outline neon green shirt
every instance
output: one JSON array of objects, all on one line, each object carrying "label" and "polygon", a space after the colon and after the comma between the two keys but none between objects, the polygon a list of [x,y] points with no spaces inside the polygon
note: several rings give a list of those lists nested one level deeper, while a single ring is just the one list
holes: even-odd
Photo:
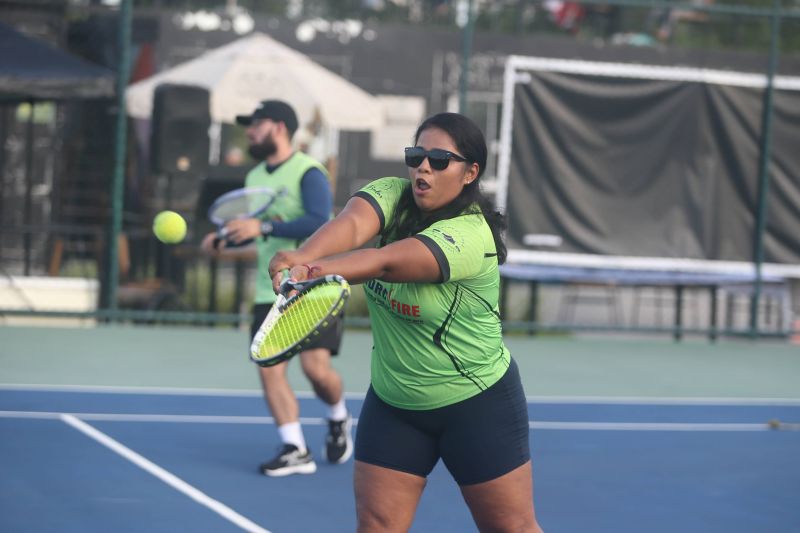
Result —
[{"label": "neon green shirt", "polygon": [[[298,218],[305,213],[302,200],[301,184],[302,178],[309,169],[318,167],[327,177],[327,171],[321,163],[301,152],[295,152],[273,172],[269,172],[264,162],[260,163],[246,175],[245,187],[269,187],[276,191],[285,189],[286,193],[280,196],[261,217],[265,220],[277,219],[288,221]],[[258,256],[257,265],[256,290],[254,301],[256,304],[273,303],[276,299],[268,269],[270,260],[277,251],[283,249],[296,249],[301,241],[296,239],[277,237],[273,235],[267,238],[259,237],[256,242]]]},{"label": "neon green shirt", "polygon": [[[439,263],[443,278],[442,283],[392,283],[374,279],[364,284],[374,340],[371,361],[371,378],[373,389],[382,400],[396,407],[417,410],[438,408],[470,398],[491,386],[503,376],[510,363],[510,354],[503,342],[498,304],[500,280],[495,246],[491,231],[479,208],[474,206],[457,217],[437,222],[415,236],[429,248]],[[411,184],[408,179],[389,177],[376,180],[355,194],[369,201],[382,221],[382,231],[391,224],[400,195]],[[387,242],[391,242],[391,236],[382,235]]]}]

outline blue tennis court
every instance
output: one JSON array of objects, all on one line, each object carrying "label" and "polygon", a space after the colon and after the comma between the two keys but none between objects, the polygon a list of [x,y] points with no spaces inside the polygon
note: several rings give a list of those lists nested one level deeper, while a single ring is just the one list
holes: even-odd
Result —
[{"label": "blue tennis court", "polygon": [[[352,463],[333,467],[319,461],[316,475],[271,479],[258,474],[255,466],[272,452],[270,443],[277,444],[274,428],[257,392],[208,390],[6,385],[0,388],[0,495],[0,530],[7,531],[317,531],[343,532],[355,530],[354,503],[351,489]],[[529,407],[537,512],[547,532],[666,531],[786,532],[795,530],[800,521],[796,498],[800,491],[800,432],[769,429],[768,420],[800,421],[800,402],[794,400],[611,398],[560,398],[530,398]],[[429,480],[412,531],[475,531],[474,525],[454,483],[440,464]],[[323,441],[323,411],[319,402],[305,395],[300,403],[309,444],[315,448]],[[359,414],[361,394],[347,398],[355,417]]]},{"label": "blue tennis court", "polygon": [[[112,325],[79,328],[0,326],[0,531],[59,532],[153,531],[158,532],[209,531],[335,532],[355,530],[351,462],[333,467],[319,461],[316,475],[267,478],[257,473],[257,465],[274,453],[279,438],[260,396],[257,373],[246,355],[246,333],[235,329]],[[783,342],[743,342],[622,338],[606,336],[508,336],[506,342],[519,365],[529,404],[537,516],[547,532],[741,532],[790,532],[800,524],[800,461],[800,431],[769,429],[769,420],[800,423],[800,347]],[[411,531],[463,532],[476,530],[450,475],[439,465],[430,478]],[[345,380],[349,407],[357,419],[369,379],[370,332],[348,329],[336,365]],[[322,406],[311,395],[297,364],[291,363],[288,378],[300,395],[302,420],[307,441],[318,458],[324,431]]]}]

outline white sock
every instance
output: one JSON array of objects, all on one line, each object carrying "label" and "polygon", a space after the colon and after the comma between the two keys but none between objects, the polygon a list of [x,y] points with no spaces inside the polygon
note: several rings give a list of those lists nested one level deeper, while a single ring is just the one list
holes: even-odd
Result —
[{"label": "white sock", "polygon": [[346,418],[348,413],[345,404],[344,394],[340,399],[337,403],[328,406],[328,419],[335,421],[340,421]]},{"label": "white sock", "polygon": [[292,422],[279,426],[278,429],[279,434],[283,443],[295,445],[302,452],[306,452],[306,444],[301,425],[299,422]]}]

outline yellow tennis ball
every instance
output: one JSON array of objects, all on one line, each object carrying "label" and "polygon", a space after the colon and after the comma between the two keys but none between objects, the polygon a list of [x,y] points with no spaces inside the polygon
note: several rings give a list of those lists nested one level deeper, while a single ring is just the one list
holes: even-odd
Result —
[{"label": "yellow tennis ball", "polygon": [[186,235],[187,227],[185,220],[181,215],[173,211],[162,211],[156,215],[153,221],[153,231],[156,237],[162,242],[168,244],[173,244],[178,243],[183,240]]}]

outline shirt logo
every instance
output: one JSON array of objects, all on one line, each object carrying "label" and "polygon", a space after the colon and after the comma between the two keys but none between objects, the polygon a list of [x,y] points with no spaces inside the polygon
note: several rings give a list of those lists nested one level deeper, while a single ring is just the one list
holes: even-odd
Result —
[{"label": "shirt logo", "polygon": [[375,301],[393,313],[400,316],[418,318],[420,317],[420,306],[401,302],[392,297],[392,291],[376,280],[372,279],[365,285],[373,295]]},{"label": "shirt logo", "polygon": [[383,192],[391,189],[393,184],[384,182],[368,186],[365,188],[379,198],[383,198]]},{"label": "shirt logo", "polygon": [[456,242],[455,238],[449,234],[446,233],[436,228],[432,228],[432,232],[433,231],[439,234],[442,238],[444,240],[453,246],[454,249],[460,253],[461,249],[460,247]]}]

